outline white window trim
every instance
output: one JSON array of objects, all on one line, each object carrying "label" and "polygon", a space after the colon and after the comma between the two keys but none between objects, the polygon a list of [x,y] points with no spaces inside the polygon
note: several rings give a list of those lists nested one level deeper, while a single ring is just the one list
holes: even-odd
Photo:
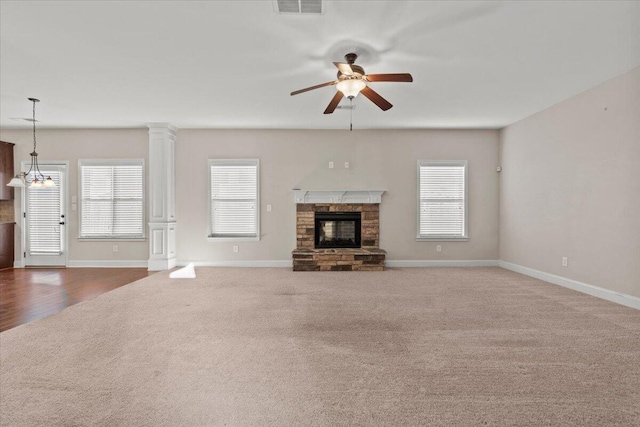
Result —
[{"label": "white window trim", "polygon": [[[146,216],[146,172],[145,159],[78,159],[78,176],[77,180],[78,184],[78,235],[77,240],[87,242],[96,241],[105,242],[112,241],[127,242],[125,241],[135,242],[146,241],[146,225],[147,221]],[[110,236],[102,237],[81,237],[82,211],[82,166],[100,166],[103,165],[117,165],[142,165],[142,208],[143,224],[141,237],[129,237],[131,236],[119,237]]]},{"label": "white window trim", "polygon": [[[208,183],[207,190],[207,203],[208,207],[207,228],[207,241],[214,242],[247,241],[260,241],[260,226],[261,220],[260,213],[261,209],[260,200],[260,161],[257,159],[208,159],[207,179]],[[256,183],[257,187],[256,198],[256,213],[257,217],[256,232],[256,236],[248,237],[228,236],[230,237],[212,237],[211,210],[211,169],[212,165],[221,165],[219,164],[247,165],[256,166]]]},{"label": "white window trim", "polygon": [[[468,232],[468,164],[467,160],[417,160],[417,195],[416,199],[417,203],[416,216],[416,241],[469,241]],[[464,197],[464,207],[465,211],[464,216],[464,235],[457,237],[452,236],[442,237],[435,236],[431,237],[427,237],[420,235],[420,170],[421,166],[464,166],[464,182],[465,186]]]}]

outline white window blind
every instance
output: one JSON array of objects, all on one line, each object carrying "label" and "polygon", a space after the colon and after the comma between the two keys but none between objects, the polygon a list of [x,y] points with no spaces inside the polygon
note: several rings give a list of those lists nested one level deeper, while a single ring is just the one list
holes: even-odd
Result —
[{"label": "white window blind", "polygon": [[431,239],[456,239],[467,238],[466,227],[467,202],[466,197],[466,161],[418,161],[419,189],[418,238]]},{"label": "white window blind", "polygon": [[81,212],[80,238],[144,238],[144,164],[142,160],[88,161],[80,160]]},{"label": "white window blind", "polygon": [[251,238],[258,238],[259,234],[258,165],[258,160],[210,160],[210,224],[211,230],[210,237]]},{"label": "white window blind", "polygon": [[[62,237],[60,229],[62,202],[63,197],[62,190],[63,186],[62,179],[62,174],[58,171],[48,171],[43,169],[43,173],[45,177],[51,177],[56,185],[54,188],[40,189],[27,189],[27,195],[28,199],[26,213],[28,225],[28,240],[29,246],[28,250],[30,255],[46,254],[58,254],[62,253]],[[30,182],[37,176],[32,172],[26,180]],[[39,175],[37,179],[42,179]]]}]

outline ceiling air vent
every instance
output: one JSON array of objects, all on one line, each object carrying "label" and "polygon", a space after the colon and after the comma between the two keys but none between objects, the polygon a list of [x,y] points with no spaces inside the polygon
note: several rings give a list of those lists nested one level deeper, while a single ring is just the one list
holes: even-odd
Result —
[{"label": "ceiling air vent", "polygon": [[322,14],[322,0],[274,0],[275,13],[288,14]]}]

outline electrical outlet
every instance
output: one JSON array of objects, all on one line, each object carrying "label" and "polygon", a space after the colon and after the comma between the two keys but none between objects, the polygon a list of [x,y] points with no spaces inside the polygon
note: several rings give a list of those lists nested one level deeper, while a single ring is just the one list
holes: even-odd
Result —
[{"label": "electrical outlet", "polygon": [[566,257],[562,257],[562,265],[563,267],[567,267],[568,265],[568,258]]},{"label": "electrical outlet", "polygon": [[442,247],[441,245],[437,245],[436,247],[436,251],[438,252],[442,252]]},{"label": "electrical outlet", "polygon": [[329,169],[333,169],[334,167],[334,163],[335,162],[331,161],[329,163]]},{"label": "electrical outlet", "polygon": [[234,253],[238,253],[239,251],[239,247],[238,245],[234,245],[233,247],[233,251]]},{"label": "electrical outlet", "polygon": [[267,204],[267,211],[270,212],[272,211],[272,206],[271,204]]},{"label": "electrical outlet", "polygon": [[118,245],[113,245],[112,250],[114,253],[118,252]]},{"label": "electrical outlet", "polygon": [[345,162],[344,165],[345,169],[348,169],[350,167],[350,163],[349,162]]}]

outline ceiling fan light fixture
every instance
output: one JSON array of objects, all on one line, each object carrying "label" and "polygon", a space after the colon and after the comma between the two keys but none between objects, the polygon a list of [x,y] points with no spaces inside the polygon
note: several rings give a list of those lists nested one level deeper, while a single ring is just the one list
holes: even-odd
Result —
[{"label": "ceiling fan light fixture", "polygon": [[366,87],[366,83],[362,80],[358,79],[344,79],[337,84],[337,90],[341,92],[348,98],[352,98],[357,96],[360,92],[360,91]]},{"label": "ceiling fan light fixture", "polygon": [[345,57],[346,63],[332,62],[338,69],[337,80],[324,83],[291,92],[291,96],[328,86],[335,85],[337,90],[324,112],[324,114],[332,114],[338,106],[344,96],[351,101],[361,92],[367,98],[382,110],[386,111],[394,106],[381,96],[368,85],[369,82],[413,82],[411,74],[405,73],[366,74],[363,68],[359,65],[355,65],[355,61],[358,55],[354,53],[348,53]]}]

